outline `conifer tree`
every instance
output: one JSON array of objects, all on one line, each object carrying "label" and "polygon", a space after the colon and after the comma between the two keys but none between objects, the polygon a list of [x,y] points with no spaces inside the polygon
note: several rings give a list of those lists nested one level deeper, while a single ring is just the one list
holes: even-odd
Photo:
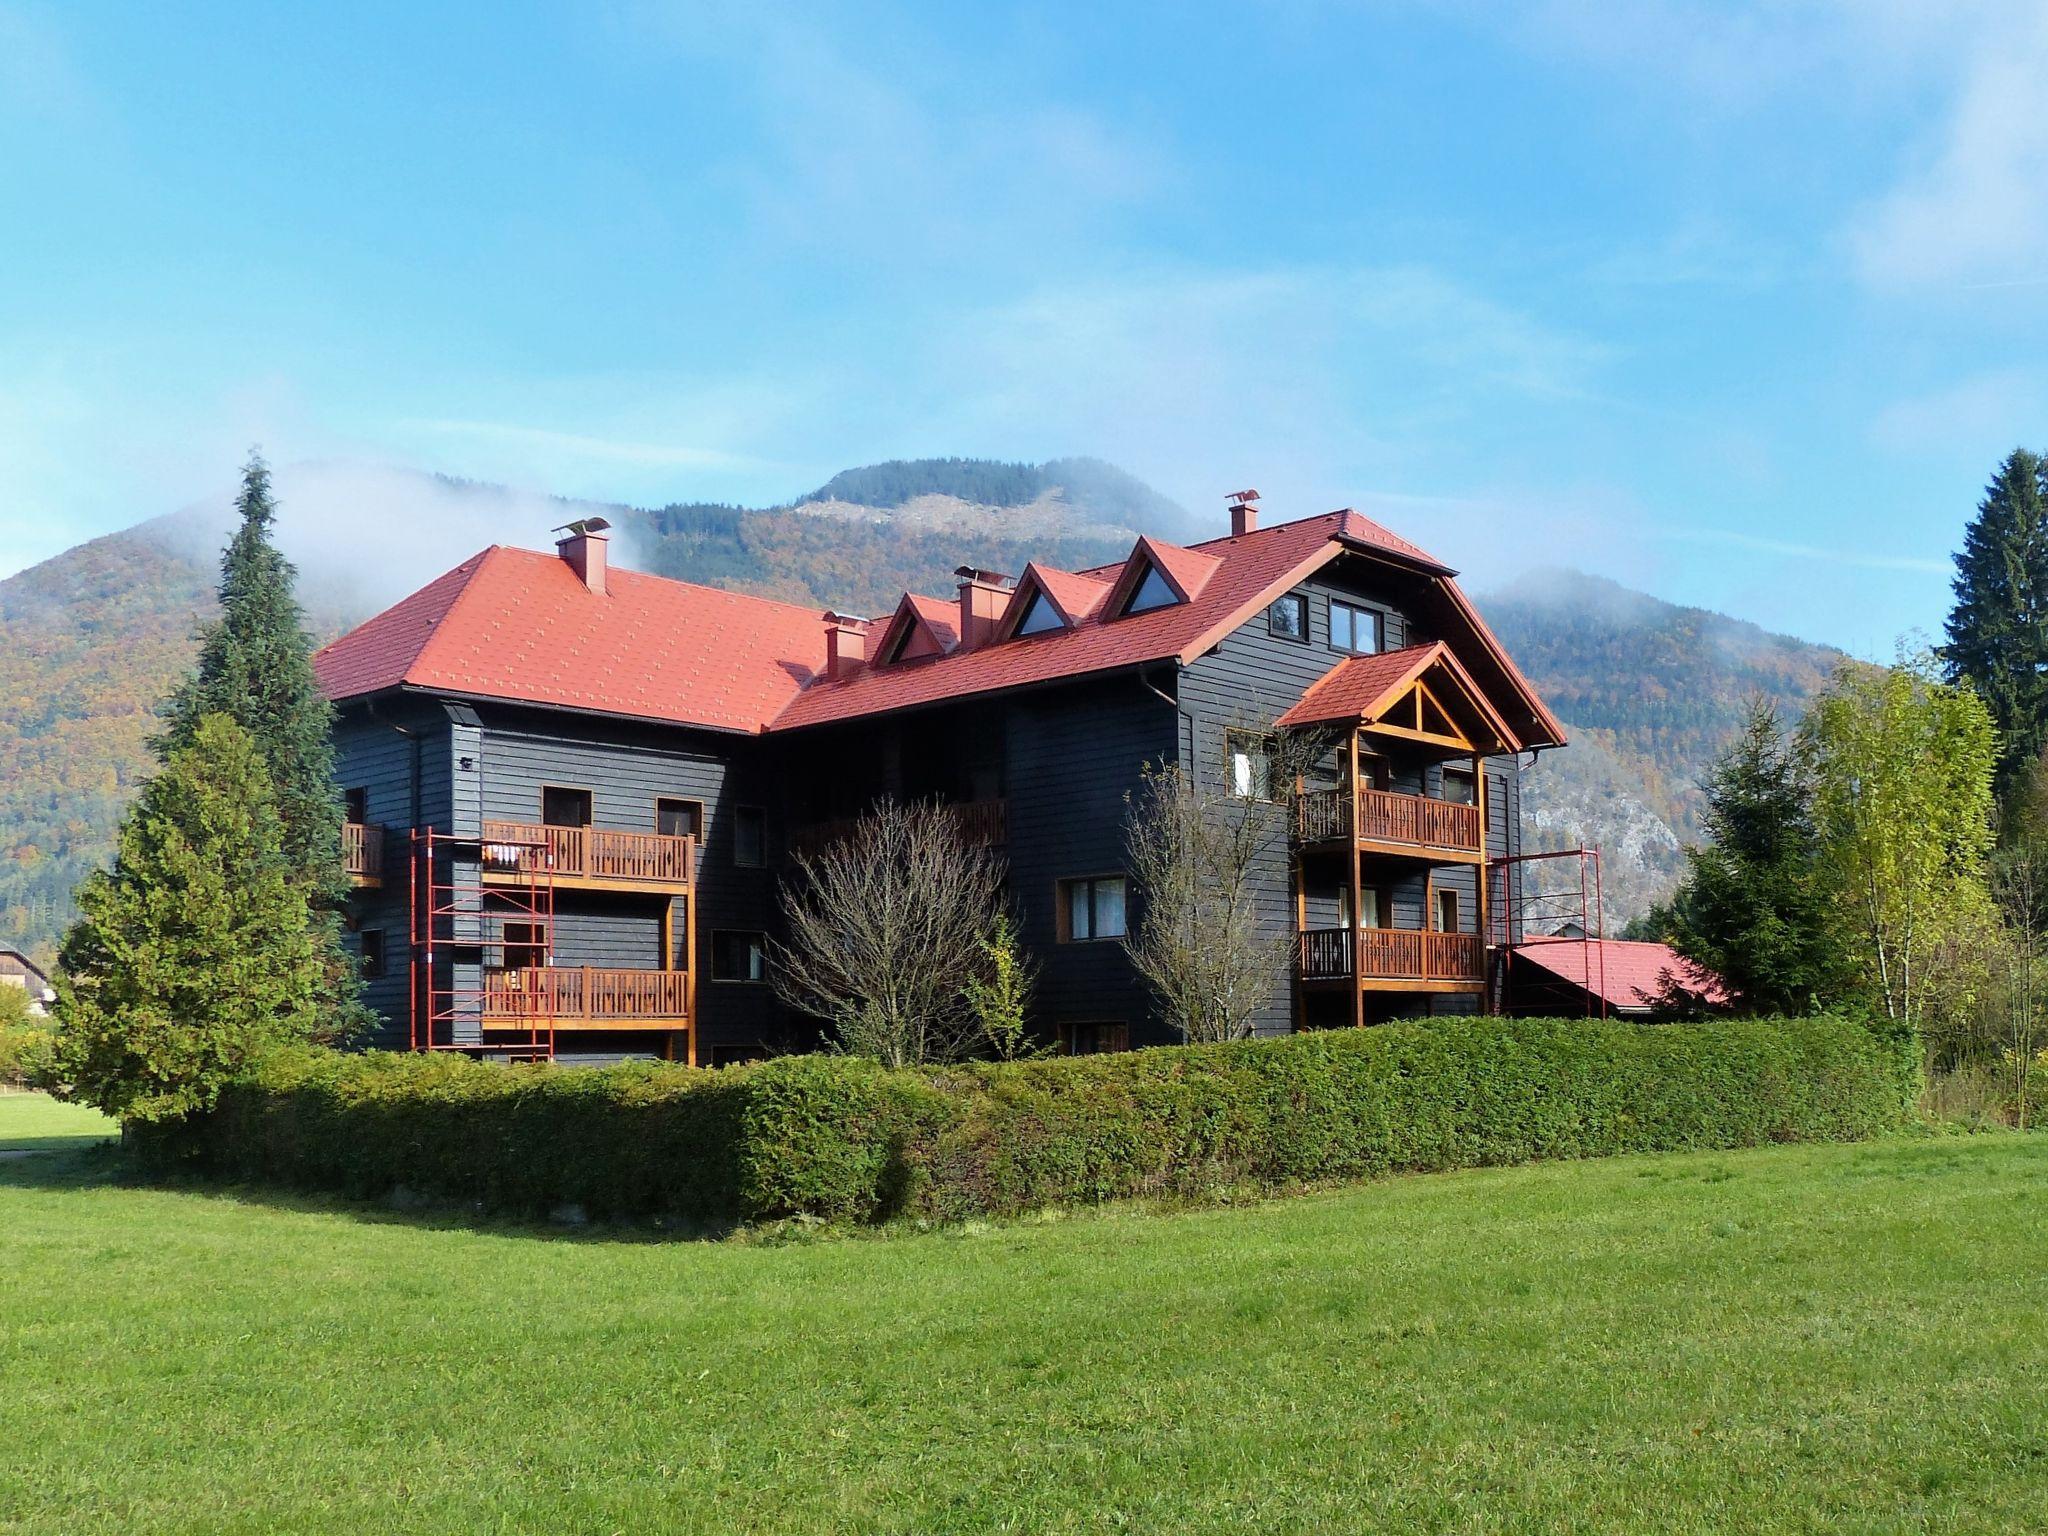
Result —
[{"label": "conifer tree", "polygon": [[1847,979],[1847,964],[1818,874],[1819,843],[1811,812],[1811,787],[1797,757],[1785,741],[1774,707],[1761,698],[1752,703],[1744,733],[1717,763],[1706,784],[1705,845],[1686,849],[1688,872],[1662,921],[1678,953],[1720,975],[1743,1006],[1762,1012],[1803,1013],[1834,996]]},{"label": "conifer tree", "polygon": [[64,942],[58,981],[56,1074],[70,1096],[128,1120],[163,1121],[211,1107],[222,1084],[264,1046],[317,1036],[327,972],[281,845],[282,828],[260,753],[249,733],[223,714],[206,714],[190,723],[187,743],[174,750],[123,821],[114,868],[88,876],[76,897],[82,914]]},{"label": "conifer tree", "polygon": [[219,589],[221,615],[204,635],[197,668],[168,703],[165,729],[154,744],[161,756],[191,743],[198,722],[211,712],[228,715],[253,737],[274,789],[286,868],[315,906],[337,906],[348,890],[341,862],[342,809],[333,776],[332,707],[319,690],[311,663],[312,647],[294,591],[296,571],[271,542],[276,513],[268,469],[260,454],[251,452],[236,505],[241,520],[223,556]]},{"label": "conifer tree", "polygon": [[2002,803],[2011,797],[2048,738],[2048,462],[2026,450],[2014,450],[1995,473],[1956,557],[1955,600],[1947,625],[1946,664],[1951,681],[1968,681],[1985,701],[2000,738],[1996,781]]}]

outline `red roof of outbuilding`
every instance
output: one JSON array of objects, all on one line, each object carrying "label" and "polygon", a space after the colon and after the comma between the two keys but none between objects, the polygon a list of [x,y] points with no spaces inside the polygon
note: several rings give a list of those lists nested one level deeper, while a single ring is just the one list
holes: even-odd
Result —
[{"label": "red roof of outbuilding", "polygon": [[1532,963],[1572,985],[1605,998],[1610,1009],[1637,1010],[1653,1006],[1662,995],[1667,976],[1708,1005],[1720,1006],[1731,1000],[1723,980],[1681,956],[1667,944],[1641,941],[1553,939],[1525,943],[1514,948],[1515,959]]},{"label": "red roof of outbuilding", "polygon": [[604,595],[594,594],[560,557],[495,545],[321,650],[315,658],[316,672],[327,695],[340,700],[403,685],[469,696],[514,700],[749,732],[759,730],[824,667],[825,631],[818,611],[733,592],[612,568]]}]

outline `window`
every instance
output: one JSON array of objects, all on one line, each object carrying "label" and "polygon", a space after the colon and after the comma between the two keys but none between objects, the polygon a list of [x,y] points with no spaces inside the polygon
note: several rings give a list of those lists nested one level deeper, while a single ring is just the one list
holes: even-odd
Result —
[{"label": "window", "polygon": [[1361,788],[1384,792],[1390,790],[1392,781],[1391,766],[1387,759],[1375,753],[1367,751],[1359,753],[1357,771],[1358,782]]},{"label": "window", "polygon": [[343,796],[345,822],[359,825],[367,823],[367,789],[360,787],[345,789]]},{"label": "window", "polygon": [[740,867],[760,868],[766,865],[766,811],[759,806],[736,806],[734,812],[734,864]]},{"label": "window", "polygon": [[658,834],[667,836],[701,837],[703,813],[701,803],[690,800],[659,798],[656,804]]},{"label": "window", "polygon": [[713,980],[735,982],[762,982],[766,980],[766,939],[763,933],[740,931],[714,931],[712,935],[711,974]]},{"label": "window", "polygon": [[1357,653],[1374,653],[1382,650],[1381,615],[1375,611],[1333,599],[1330,604],[1331,647],[1336,650]]},{"label": "window", "polygon": [[1270,741],[1259,733],[1228,729],[1225,734],[1226,748],[1226,765],[1231,796],[1251,800],[1274,800]]},{"label": "window", "polygon": [[552,787],[542,787],[542,820],[545,825],[556,827],[589,827],[592,823],[592,792],[587,789]]},{"label": "window", "polygon": [[503,961],[505,969],[512,970],[538,968],[546,965],[546,934],[543,924],[536,922],[519,921],[505,923],[503,930]]},{"label": "window", "polygon": [[1121,875],[1070,880],[1060,883],[1060,937],[1062,941],[1082,941],[1121,938],[1126,933],[1126,881]]},{"label": "window", "polygon": [[364,929],[358,934],[359,954],[359,969],[361,977],[366,980],[381,978],[386,974],[385,935],[382,929]]},{"label": "window", "polygon": [[[1357,926],[1370,929],[1384,929],[1390,927],[1391,894],[1382,888],[1367,886],[1361,890],[1362,921]],[[1347,885],[1338,890],[1338,927],[1352,927],[1351,900],[1350,889]]]},{"label": "window", "polygon": [[1269,633],[1277,637],[1304,642],[1308,639],[1307,610],[1306,598],[1300,593],[1291,593],[1282,597],[1270,606],[1268,612]]},{"label": "window", "polygon": [[1035,592],[1029,599],[1013,634],[1019,636],[1033,635],[1065,628],[1056,608],[1040,593]]},{"label": "window", "polygon": [[1440,794],[1444,801],[1468,806],[1476,804],[1475,782],[1472,774],[1466,770],[1446,768],[1442,771]]},{"label": "window", "polygon": [[1083,1055],[1129,1050],[1129,1029],[1126,1023],[1100,1022],[1062,1023],[1059,1027],[1060,1046],[1065,1055]]},{"label": "window", "polygon": [[1460,931],[1459,914],[1459,893],[1453,889],[1442,889],[1435,892],[1437,931],[1445,933],[1455,933]]},{"label": "window", "polygon": [[1129,615],[1177,604],[1181,600],[1157,567],[1148,564],[1144,576],[1124,610]]}]

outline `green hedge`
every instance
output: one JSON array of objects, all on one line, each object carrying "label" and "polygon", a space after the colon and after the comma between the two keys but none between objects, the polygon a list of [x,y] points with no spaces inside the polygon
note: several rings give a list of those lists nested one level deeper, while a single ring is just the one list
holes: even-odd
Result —
[{"label": "green hedge", "polygon": [[1194,1196],[1228,1185],[1283,1187],[1310,1181],[1627,1152],[1869,1137],[1906,1123],[1919,1088],[1915,1042],[1837,1018],[1654,1025],[1569,1020],[1446,1019],[1250,1042],[912,1073],[836,1056],[795,1057],[715,1072],[654,1063],[595,1069],[492,1066],[459,1057],[288,1050],[227,1091],[217,1111],[157,1146],[194,1158],[216,1175],[384,1198],[394,1191],[536,1214],[571,1203],[598,1217],[666,1216],[717,1224],[801,1215],[866,1223],[908,1212],[950,1218],[1151,1194]]}]

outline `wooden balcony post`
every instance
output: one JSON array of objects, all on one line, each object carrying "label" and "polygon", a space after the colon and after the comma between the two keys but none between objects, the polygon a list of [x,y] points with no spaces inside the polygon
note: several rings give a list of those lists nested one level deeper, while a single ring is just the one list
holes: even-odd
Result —
[{"label": "wooden balcony post", "polygon": [[1352,731],[1348,766],[1351,782],[1349,800],[1351,821],[1348,858],[1351,887],[1351,932],[1347,937],[1351,961],[1351,996],[1354,1027],[1363,1028],[1365,1020],[1363,993],[1363,968],[1362,851],[1360,847],[1360,783],[1358,775],[1361,731],[1355,726]]}]

